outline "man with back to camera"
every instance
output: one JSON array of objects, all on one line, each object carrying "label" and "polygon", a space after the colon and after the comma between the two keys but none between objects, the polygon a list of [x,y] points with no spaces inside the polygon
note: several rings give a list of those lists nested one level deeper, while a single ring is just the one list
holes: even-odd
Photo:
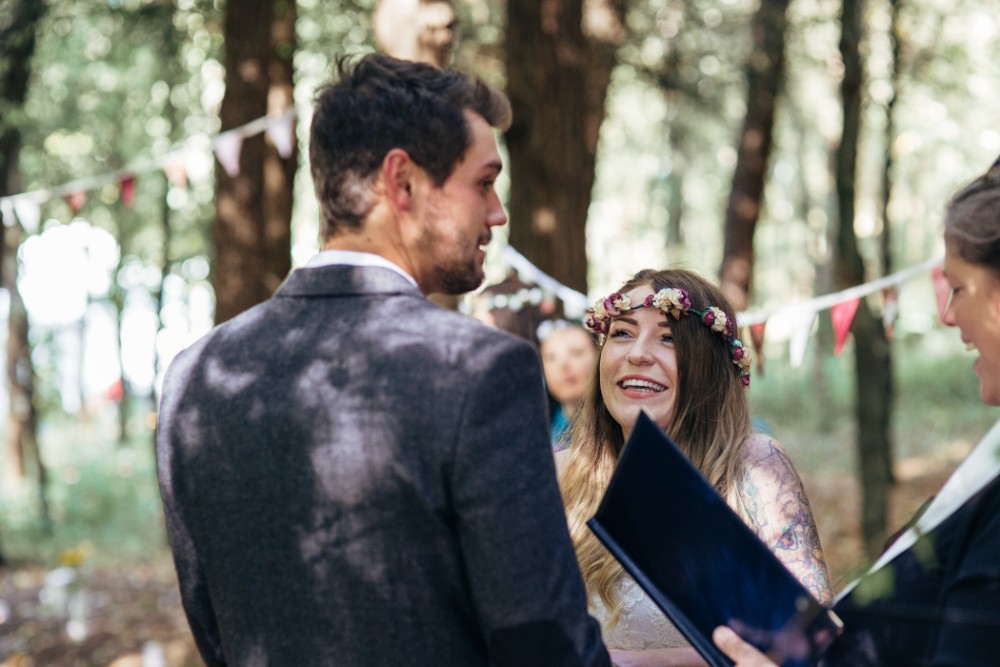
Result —
[{"label": "man with back to camera", "polygon": [[502,166],[492,128],[509,126],[509,102],[478,79],[458,72],[371,55],[340,69],[340,79],[319,92],[311,127],[310,161],[323,221],[323,250],[303,268],[293,271],[274,297],[218,327],[177,357],[164,380],[157,444],[160,487],[185,610],[200,652],[208,666],[411,665],[609,665],[596,622],[590,618],[554,475],[538,357],[530,344],[427,301],[428,292],[461,293],[479,286],[492,228],[507,222],[493,184]]}]

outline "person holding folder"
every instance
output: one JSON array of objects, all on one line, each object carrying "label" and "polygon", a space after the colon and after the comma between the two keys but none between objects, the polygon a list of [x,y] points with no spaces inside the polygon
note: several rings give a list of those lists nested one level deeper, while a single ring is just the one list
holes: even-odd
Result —
[{"label": "person holding folder", "polygon": [[734,312],[720,290],[689,270],[641,271],[630,278],[617,292],[597,302],[586,323],[600,338],[599,360],[583,403],[572,423],[571,448],[557,454],[561,490],[571,534],[594,614],[601,622],[604,639],[617,665],[704,664],[698,654],[586,526],[602,497],[640,412],[645,411],[670,437],[741,518],[820,602],[830,602],[829,578],[817,531],[801,480],[786,453],[772,437],[752,432],[746,389],[749,384],[750,361],[737,334]]},{"label": "person holding folder", "polygon": [[[961,464],[930,503],[893,542],[867,575],[841,596],[833,610],[844,620],[844,631],[820,664],[832,667],[855,667],[896,665],[941,667],[950,666],[974,667],[1000,664],[1000,431],[999,421]],[[946,326],[958,327],[962,341],[979,355],[972,367],[979,380],[981,401],[1000,407],[1000,158],[987,172],[953,195],[946,209],[944,273],[952,292],[941,317]],[[724,625],[714,631],[715,644],[741,667],[765,667],[775,664]]]}]

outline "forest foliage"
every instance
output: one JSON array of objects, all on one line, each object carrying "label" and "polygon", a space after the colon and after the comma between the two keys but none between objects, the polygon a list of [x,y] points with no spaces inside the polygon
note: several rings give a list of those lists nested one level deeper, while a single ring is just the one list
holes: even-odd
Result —
[{"label": "forest foliage", "polygon": [[[189,156],[183,180],[155,170],[138,176],[127,202],[120,182],[105,183],[77,198],[55,195],[41,203],[38,220],[20,220],[26,235],[16,250],[29,317],[37,400],[45,430],[98,418],[89,411],[122,405],[114,437],[145,447],[155,421],[155,387],[165,360],[212,324],[216,184],[211,139],[224,129],[219,114],[225,93],[224,2],[207,0],[50,1],[37,27],[28,93],[23,105],[0,108],[0,125],[20,131],[19,179],[1,194],[44,189],[119,170],[142,159],[157,160],[183,145]],[[759,5],[749,0],[630,0],[617,44],[596,153],[595,181],[587,209],[585,239],[587,292],[605,294],[638,268],[680,263],[717,279],[724,249],[724,220],[747,102],[745,74],[753,40],[749,25]],[[949,192],[987,166],[1000,150],[1000,38],[1000,4],[995,0],[870,0],[862,4],[864,72],[854,226],[868,279],[939,255],[940,215]],[[832,0],[796,0],[788,6],[784,77],[776,107],[773,144],[753,246],[755,260],[749,307],[773,309],[829,290],[837,215],[832,158],[841,136],[840,3]],[[304,139],[313,92],[329,77],[337,57],[374,50],[371,0],[298,0],[293,63],[298,139]],[[505,88],[509,50],[519,47],[502,2],[457,0],[454,62]],[[822,412],[798,383],[815,384],[817,376],[841,377],[846,361],[815,345],[816,361],[801,369],[773,362],[761,380],[757,404],[772,422],[798,422],[796,415]],[[954,355],[957,348],[940,335],[929,285],[904,290],[894,336],[908,359]],[[317,249],[317,215],[307,168],[296,172],[291,226],[292,262],[299,265]],[[769,329],[765,357],[785,357],[792,330]],[[882,168],[890,154],[892,195],[884,216]],[[499,253],[490,254],[490,276],[498,281],[507,271]],[[51,467],[64,470],[62,444],[45,454]],[[585,15],[591,34],[603,26],[599,12]],[[816,416],[812,430],[822,430],[829,417]],[[10,207],[4,209],[5,226],[13,224]]]}]

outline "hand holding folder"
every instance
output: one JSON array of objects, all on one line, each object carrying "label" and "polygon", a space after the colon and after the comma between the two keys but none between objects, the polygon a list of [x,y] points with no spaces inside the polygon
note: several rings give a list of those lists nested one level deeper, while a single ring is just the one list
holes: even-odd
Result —
[{"label": "hand holding folder", "polygon": [[839,619],[814,598],[738,517],[651,418],[641,413],[595,516],[587,525],[711,666],[727,667],[733,664],[712,642],[712,632],[718,625],[730,625],[778,664],[796,667],[812,665],[841,630]]}]

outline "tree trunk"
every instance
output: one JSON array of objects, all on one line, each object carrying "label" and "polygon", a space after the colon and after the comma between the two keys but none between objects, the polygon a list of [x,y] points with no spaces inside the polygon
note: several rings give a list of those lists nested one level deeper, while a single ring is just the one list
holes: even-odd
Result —
[{"label": "tree trunk", "polygon": [[[896,127],[895,111],[901,83],[900,74],[900,59],[903,36],[900,14],[901,0],[890,0],[891,10],[890,36],[892,44],[892,58],[890,66],[890,75],[891,93],[886,108],[886,148],[883,169],[882,216],[883,220],[881,244],[882,275],[891,275],[895,269],[892,257],[893,227],[890,215],[890,205],[892,193],[892,174],[894,167],[894,150]],[[885,329],[886,323],[881,320],[881,334],[887,342],[886,349],[884,388],[885,401],[888,406],[886,419],[888,423],[894,408],[895,381],[892,352],[892,346],[888,342],[892,338]],[[890,484],[896,482],[893,467],[894,459],[890,440],[888,445],[882,449],[882,465],[886,478]],[[887,434],[890,426],[887,422]]]},{"label": "tree trunk", "polygon": [[37,491],[41,517],[48,529],[50,522],[47,495],[47,473],[38,440],[38,413],[35,401],[35,372],[31,357],[28,315],[17,286],[18,268],[17,249],[21,241],[21,226],[17,224],[7,230],[5,241],[8,245],[4,252],[3,273],[5,280],[12,287],[8,290],[9,298],[7,354],[7,382],[9,398],[9,420],[7,428],[7,458],[14,481],[20,482],[25,479],[29,462],[33,463],[37,486]]},{"label": "tree trunk", "polygon": [[[0,286],[8,289],[9,299],[7,353],[6,361],[9,404],[9,420],[6,431],[7,458],[10,476],[19,482],[25,478],[28,458],[33,458],[37,473],[39,498],[44,520],[49,521],[46,494],[46,472],[38,447],[34,381],[35,375],[28,336],[29,326],[27,315],[17,284],[19,264],[17,256],[23,230],[18,221],[8,227],[5,220],[0,226],[0,253]],[[8,4],[9,14],[0,33],[0,107],[5,111],[0,117],[0,196],[20,191],[19,157],[21,140],[19,129],[10,123],[10,111],[22,108],[27,94],[31,59],[34,53],[37,26],[46,10],[44,3],[25,0]]]},{"label": "tree trunk", "polygon": [[[243,139],[238,174],[230,175],[223,169],[217,169],[216,219],[213,236],[215,251],[213,282],[216,299],[215,321],[220,323],[269,298],[291,269],[290,236],[291,184],[297,157],[281,158],[261,133]],[[263,4],[253,0],[231,0],[226,3],[224,34],[225,41],[226,89],[220,113],[223,131],[238,127],[266,114],[273,108],[287,108],[291,103],[291,63],[295,48],[294,37],[295,5],[292,0],[272,0]]]},{"label": "tree trunk", "polygon": [[[263,253],[268,295],[273,293],[291,270],[291,223],[295,175],[298,162],[298,144],[293,124],[293,138],[289,155],[283,158],[267,137],[264,153],[264,240]],[[272,50],[268,68],[269,88],[267,102],[267,113],[272,116],[278,116],[294,108],[294,74],[293,57],[296,46],[295,27],[297,16],[295,0],[275,0],[270,42]]]},{"label": "tree trunk", "polygon": [[[869,557],[876,557],[884,543],[890,478],[887,474],[886,462],[891,455],[889,430],[891,403],[889,399],[890,375],[888,348],[881,321],[874,317],[864,298],[860,303],[853,325],[855,344],[856,406],[858,463],[862,494],[861,531],[865,549]],[[862,33],[863,0],[844,0],[840,46],[844,69],[841,93],[843,108],[843,134],[836,155],[836,184],[839,214],[839,228],[835,277],[839,289],[864,283],[865,273],[854,230],[856,164],[860,130],[863,82],[862,61],[859,47]]]},{"label": "tree trunk", "polygon": [[737,310],[745,309],[749,301],[754,261],[753,238],[761,207],[771,148],[776,102],[783,83],[788,0],[762,0],[752,22],[753,49],[747,63],[747,110],[740,138],[730,196],[725,216],[723,260],[720,271],[721,287]]},{"label": "tree trunk", "polygon": [[613,26],[605,35],[584,35],[584,0],[508,0],[507,51],[508,94],[513,108],[513,123],[506,135],[511,178],[508,208],[510,223],[509,242],[536,266],[562,283],[584,293],[587,287],[586,222],[595,175],[596,150],[607,89],[615,59],[615,42],[622,37],[626,0],[592,4],[605,12],[603,26]]}]

